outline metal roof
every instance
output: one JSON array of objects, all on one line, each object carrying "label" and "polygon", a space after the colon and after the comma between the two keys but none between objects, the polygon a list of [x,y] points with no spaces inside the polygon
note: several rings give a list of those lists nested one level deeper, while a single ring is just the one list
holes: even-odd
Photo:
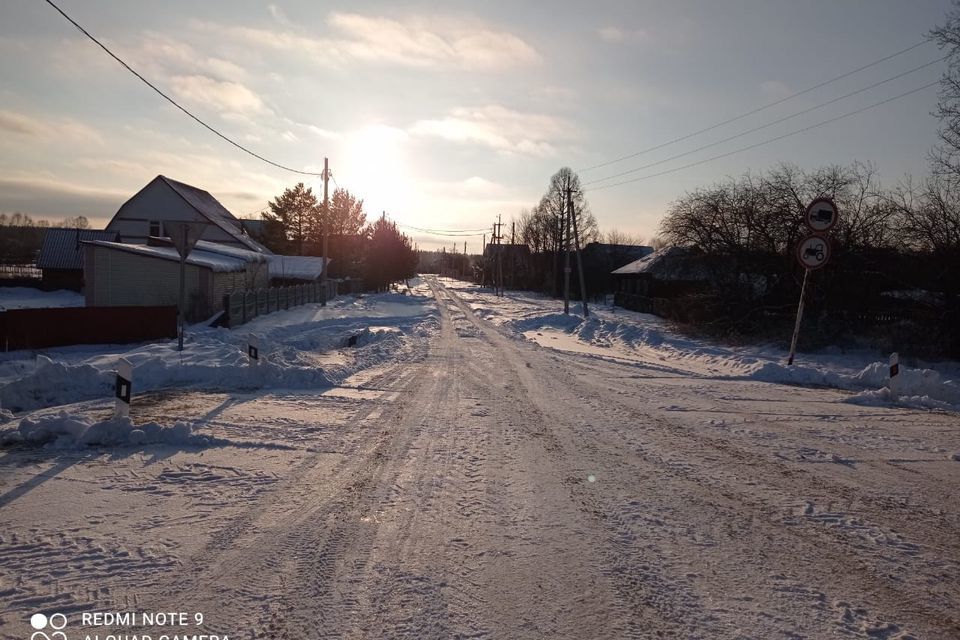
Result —
[{"label": "metal roof", "polygon": [[[216,272],[226,272],[245,271],[247,263],[266,263],[270,256],[247,250],[206,241],[199,241],[194,249],[185,260],[187,264],[193,265],[210,269]],[[129,244],[107,241],[90,241],[84,243],[111,250],[121,251],[145,257],[175,262],[180,262],[179,252],[171,245],[155,246]]]},{"label": "metal roof", "polygon": [[619,275],[647,274],[659,280],[686,281],[706,281],[710,280],[715,259],[682,247],[671,246],[659,250],[613,271],[612,274]]},{"label": "metal roof", "polygon": [[250,250],[255,252],[267,254],[271,253],[268,249],[244,233],[241,227],[241,222],[207,191],[160,175],[157,179],[162,180],[193,208],[212,223],[216,225]]},{"label": "metal roof", "polygon": [[85,241],[115,241],[119,239],[119,234],[113,231],[72,229],[68,228],[51,228],[46,231],[36,265],[40,269],[54,269],[83,270],[83,253],[81,243]]}]

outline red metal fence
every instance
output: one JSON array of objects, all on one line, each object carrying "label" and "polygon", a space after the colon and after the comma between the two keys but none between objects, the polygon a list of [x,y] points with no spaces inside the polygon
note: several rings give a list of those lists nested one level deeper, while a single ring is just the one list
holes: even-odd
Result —
[{"label": "red metal fence", "polygon": [[143,307],[129,306],[113,307],[77,307],[34,309],[19,309],[0,312],[0,347],[5,351],[83,344],[119,344],[145,341],[155,339],[176,337],[176,306]]}]

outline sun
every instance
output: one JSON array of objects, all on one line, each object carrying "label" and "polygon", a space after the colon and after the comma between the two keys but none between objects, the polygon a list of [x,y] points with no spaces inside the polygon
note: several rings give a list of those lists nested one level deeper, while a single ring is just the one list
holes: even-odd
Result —
[{"label": "sun", "polygon": [[384,211],[398,215],[408,210],[412,194],[411,173],[407,149],[409,135],[401,129],[379,124],[365,126],[349,135],[344,142],[344,158],[339,170],[332,166],[331,170],[338,185],[363,199],[369,220]]}]

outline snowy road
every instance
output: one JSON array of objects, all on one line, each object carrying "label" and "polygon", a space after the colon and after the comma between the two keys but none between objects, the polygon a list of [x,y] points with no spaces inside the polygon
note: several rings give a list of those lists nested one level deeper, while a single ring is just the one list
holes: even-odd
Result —
[{"label": "snowy road", "polygon": [[30,637],[24,612],[61,610],[75,617],[82,611],[202,611],[204,631],[239,638],[960,638],[960,464],[943,453],[960,450],[956,415],[840,404],[846,392],[692,375],[657,364],[618,362],[544,348],[479,318],[456,291],[433,279],[440,323],[404,360],[325,391],[161,394],[139,417],[199,414],[221,435],[272,445],[141,455],[69,454],[20,458],[0,497],[0,630],[9,638]]}]

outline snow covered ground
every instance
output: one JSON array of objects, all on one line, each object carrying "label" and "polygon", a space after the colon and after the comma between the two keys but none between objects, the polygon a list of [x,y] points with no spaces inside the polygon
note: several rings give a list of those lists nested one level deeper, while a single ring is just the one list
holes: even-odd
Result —
[{"label": "snow covered ground", "polygon": [[562,314],[562,302],[526,292],[508,292],[502,297],[495,296],[489,289],[453,279],[444,279],[445,285],[458,293],[479,316],[546,347],[649,367],[659,365],[666,370],[700,376],[731,378],[777,383],[829,387],[860,392],[844,401],[866,405],[896,404],[948,410],[960,410],[960,362],[921,363],[903,360],[896,386],[896,400],[890,396],[888,354],[858,351],[843,353],[838,346],[815,353],[799,353],[793,366],[785,366],[786,352],[772,346],[729,347],[683,336],[675,331],[662,318],[605,305],[589,305],[590,317],[583,320],[580,303],[571,304],[571,315]]},{"label": "snow covered ground", "polygon": [[[684,338],[649,316],[602,308],[588,324],[561,316],[557,302],[518,293],[501,299],[468,285],[432,278],[415,283],[411,295],[387,294],[342,299],[267,316],[236,330],[193,329],[182,358],[168,342],[132,347],[77,347],[0,360],[0,397],[7,409],[0,459],[0,638],[31,637],[31,615],[64,613],[70,638],[96,634],[216,634],[237,638],[960,638],[960,502],[960,428],[948,392],[933,411],[891,402],[882,397],[880,373],[864,373],[880,354],[801,354],[805,374],[780,384],[782,355],[770,349],[731,349]],[[131,419],[112,419],[112,369],[121,355],[135,364]],[[192,626],[116,621],[84,624],[83,613],[184,611]],[[950,386],[951,367],[937,365],[941,378],[916,372],[918,391]],[[245,354],[247,333],[259,334],[267,362],[251,366]]]},{"label": "snow covered ground", "polygon": [[68,307],[84,306],[85,302],[83,294],[68,290],[46,291],[25,287],[0,287],[0,311],[10,309]]}]

